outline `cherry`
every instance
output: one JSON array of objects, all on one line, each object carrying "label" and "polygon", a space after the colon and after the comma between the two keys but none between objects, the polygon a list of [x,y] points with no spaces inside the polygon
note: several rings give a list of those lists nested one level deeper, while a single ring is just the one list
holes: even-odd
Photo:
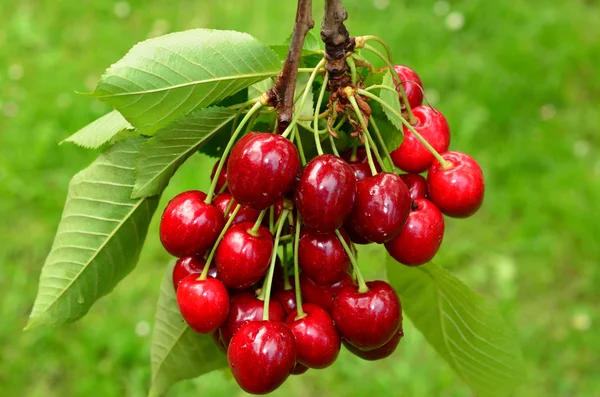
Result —
[{"label": "cherry", "polygon": [[[223,161],[225,161],[224,165],[218,177],[218,178],[215,190],[217,193],[220,192],[227,181],[227,167],[228,157]],[[211,181],[214,179],[220,160],[218,160],[214,165],[212,169],[210,177]]]},{"label": "cherry", "polygon": [[162,216],[160,226],[160,238],[163,245],[170,254],[177,257],[189,256],[198,254],[202,255],[215,243],[225,223],[223,216],[215,206],[205,203],[206,194],[199,191],[186,191],[173,198],[167,205]]},{"label": "cherry", "polygon": [[396,292],[389,284],[383,281],[374,281],[366,283],[369,288],[367,292],[362,293],[358,292],[358,286],[346,286],[337,295],[333,302],[332,317],[338,330],[343,338],[356,347],[365,350],[374,349],[382,346],[389,341],[401,326],[402,316],[400,301]]},{"label": "cherry", "polygon": [[232,338],[228,351],[228,362],[234,378],[244,391],[254,394],[264,394],[274,391],[288,378],[296,363],[296,345],[294,335],[286,325],[280,322],[270,321],[252,321],[244,324]]},{"label": "cherry", "polygon": [[423,99],[423,95],[422,84],[421,80],[415,71],[408,67],[403,65],[394,65],[394,69],[398,75],[399,79],[403,86],[409,103],[411,108],[414,108],[422,104]]},{"label": "cherry", "polygon": [[[428,106],[416,106],[413,111],[416,121],[413,127],[437,152],[443,152],[447,151],[450,143],[450,132],[448,124],[442,113]],[[391,154],[392,159],[395,165],[406,172],[415,173],[420,173],[426,171],[432,164],[434,157],[432,153],[423,145],[411,131],[405,125],[404,130],[404,140],[398,149],[394,150]]]},{"label": "cherry", "polygon": [[463,153],[450,151],[442,154],[442,158],[449,164],[450,168],[446,169],[436,160],[429,171],[427,179],[430,199],[434,204],[436,204],[443,214],[453,217],[460,218],[464,218],[473,215],[480,207],[483,201],[485,188],[482,170],[476,161],[469,156]]},{"label": "cherry", "polygon": [[208,334],[214,332],[224,322],[227,317],[230,305],[229,302],[229,295],[224,285],[217,279],[211,278],[200,280],[196,274],[191,274],[182,280],[177,290],[177,301],[182,316],[189,326],[198,333]]},{"label": "cherry", "polygon": [[299,375],[303,374],[308,371],[309,368],[297,362],[294,368],[291,373],[293,375]]},{"label": "cherry", "polygon": [[285,311],[286,315],[296,310],[296,298],[294,289],[289,289],[287,290],[283,289],[277,291],[273,293],[273,298],[277,300],[281,305]]},{"label": "cherry", "polygon": [[427,198],[428,196],[427,182],[425,178],[418,174],[412,174],[401,174],[400,177],[406,185],[409,191],[411,200],[414,200],[418,198]]},{"label": "cherry", "polygon": [[350,227],[361,237],[371,242],[382,243],[390,240],[399,234],[409,214],[411,201],[408,189],[404,183],[398,175],[385,172],[364,179],[358,183],[355,203],[349,219]]},{"label": "cherry", "polygon": [[273,236],[267,228],[261,225],[256,232],[252,232],[253,223],[249,222],[243,222],[228,229],[225,233],[222,240],[216,249],[215,260],[219,277],[223,284],[229,288],[238,289],[247,288],[262,278],[265,274],[269,266],[273,248]]},{"label": "cherry", "polygon": [[[368,161],[366,150],[364,147],[358,147],[356,153],[356,155],[353,159],[352,152],[352,148],[342,153],[341,156],[352,168],[357,182],[367,177],[372,176],[371,170]],[[376,161],[375,166],[378,172],[381,172],[381,167]],[[372,152],[372,158],[374,155]]]},{"label": "cherry", "polygon": [[396,333],[389,341],[382,346],[378,348],[371,350],[364,351],[357,348],[345,340],[343,341],[344,345],[350,352],[359,357],[365,360],[370,361],[374,361],[383,359],[389,357],[396,349],[400,341],[404,335],[402,329],[399,329]]},{"label": "cherry", "polygon": [[301,174],[300,179],[295,188],[295,202],[304,223],[308,227],[320,233],[329,233],[334,231],[342,225],[345,219],[351,212],[356,189],[356,180],[353,170],[344,160],[332,155],[326,154],[315,157],[308,163]]},{"label": "cherry", "polygon": [[302,305],[305,315],[303,318],[297,318],[297,310],[289,314],[285,322],[290,328],[294,334],[296,341],[297,361],[307,367],[319,369],[328,367],[335,361],[339,353],[341,344],[341,340],[331,317],[324,309],[317,305],[308,303]]},{"label": "cherry", "polygon": [[[350,267],[350,260],[343,247],[340,241],[335,233],[319,234],[303,227],[300,238],[298,248],[298,261],[300,269],[315,282],[322,285],[330,285],[340,280]],[[342,235],[349,246],[351,246],[351,242],[346,232],[340,229]]]},{"label": "cherry", "polygon": [[329,286],[317,284],[305,274],[301,272],[300,277],[301,292],[303,300],[307,303],[313,303],[318,305],[325,309],[327,312],[331,313],[334,298],[341,289],[347,286],[351,286],[353,283],[351,276],[347,274],[343,275],[341,280]]},{"label": "cherry", "polygon": [[253,132],[242,137],[232,150],[228,163],[227,174],[229,190],[239,204],[248,206],[257,210],[262,210],[275,203],[291,190],[295,181],[300,168],[300,161],[297,149],[288,139],[276,134],[260,133]]},{"label": "cherry", "polygon": [[[246,290],[234,294],[230,300],[230,307],[229,312],[225,321],[220,328],[221,337],[225,346],[229,345],[231,339],[243,324],[249,321],[258,321],[262,320],[264,309],[264,301],[258,299],[252,291]],[[269,303],[269,319],[272,321],[284,321],[286,316],[283,308],[277,301],[271,300]]]},{"label": "cherry", "polygon": [[358,233],[355,229],[355,227],[351,220],[350,216],[346,221],[344,225],[344,229],[352,242],[355,244],[364,245],[370,244],[371,242],[360,235]]},{"label": "cherry", "polygon": [[[181,258],[177,261],[173,269],[173,281],[174,289],[176,290],[181,282],[184,278],[191,274],[197,274],[199,277],[204,268],[205,262],[203,259],[197,256],[190,256]],[[217,278],[216,267],[214,266],[210,266],[208,272],[207,277]]]},{"label": "cherry", "polygon": [[413,201],[412,210],[404,227],[399,235],[385,244],[388,253],[397,261],[403,264],[411,266],[418,266],[430,261],[436,254],[442,242],[444,231],[444,221],[443,216],[439,209],[431,201],[424,199],[417,199]]},{"label": "cherry", "polygon": [[[217,207],[225,217],[226,220],[230,218],[236,206],[235,201],[230,207],[230,204],[234,197],[229,193],[225,192],[221,193],[214,197],[213,201],[213,205]],[[241,206],[236,215],[231,225],[235,225],[242,222],[250,222],[254,223],[258,218],[261,212],[246,206]],[[229,206],[229,210],[226,215],[225,212]]]}]

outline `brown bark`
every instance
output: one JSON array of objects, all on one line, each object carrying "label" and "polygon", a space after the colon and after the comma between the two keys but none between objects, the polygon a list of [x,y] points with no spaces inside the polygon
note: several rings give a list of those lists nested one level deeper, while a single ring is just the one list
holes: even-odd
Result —
[{"label": "brown bark", "polygon": [[325,68],[329,73],[331,85],[335,86],[336,81],[340,79],[344,74],[347,68],[346,61],[346,53],[354,50],[354,39],[350,37],[349,33],[344,23],[348,16],[341,0],[325,0],[325,13],[321,25],[321,38],[325,45],[325,56],[327,63]]}]

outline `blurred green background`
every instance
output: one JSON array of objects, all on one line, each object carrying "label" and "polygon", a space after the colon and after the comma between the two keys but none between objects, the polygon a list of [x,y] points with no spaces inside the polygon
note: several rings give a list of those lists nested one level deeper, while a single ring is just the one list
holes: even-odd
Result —
[{"label": "blurred green background", "polygon": [[[448,220],[446,236],[437,262],[453,270],[472,287],[497,304],[517,332],[527,361],[528,378],[517,396],[600,396],[600,340],[599,335],[600,259],[600,155],[600,5],[597,1],[569,0],[448,1],[346,0],[351,34],[376,34],[387,40],[395,51],[395,61],[413,67],[421,76],[430,102],[444,112],[453,130],[452,148],[470,153],[479,160],[487,177],[487,197],[483,209],[471,220]],[[70,177],[98,154],[58,142],[110,109],[74,92],[90,91],[105,68],[120,59],[135,42],[170,32],[198,27],[243,30],[268,43],[281,43],[291,32],[296,2],[279,0],[123,1],[0,0],[0,321],[0,387],[3,396],[145,396],[150,378],[149,357],[152,324],[160,279],[169,257],[160,247],[155,218],[139,266],[109,297],[101,299],[83,320],[68,326],[22,332],[36,293],[39,273],[58,224]],[[333,367],[290,379],[275,395],[291,397],[320,395],[473,396],[408,322],[406,336],[392,359],[368,364],[344,352]],[[220,372],[175,386],[168,395],[244,395],[227,375]],[[208,180],[207,160],[197,156],[185,165],[164,194],[164,200],[187,188],[206,188]],[[382,264],[374,264],[365,271],[372,278],[380,273]],[[322,1],[314,1],[315,21],[320,22]]]}]

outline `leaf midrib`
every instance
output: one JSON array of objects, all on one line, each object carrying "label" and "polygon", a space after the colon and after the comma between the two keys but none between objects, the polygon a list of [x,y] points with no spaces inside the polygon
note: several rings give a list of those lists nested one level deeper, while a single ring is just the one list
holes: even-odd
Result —
[{"label": "leaf midrib", "polygon": [[167,352],[159,363],[155,372],[152,376],[152,380],[151,384],[155,384],[155,380],[156,380],[159,373],[167,358],[182,338],[185,333],[188,329],[189,328],[184,322],[183,324],[184,326],[177,337],[174,341],[171,346],[167,351]]}]

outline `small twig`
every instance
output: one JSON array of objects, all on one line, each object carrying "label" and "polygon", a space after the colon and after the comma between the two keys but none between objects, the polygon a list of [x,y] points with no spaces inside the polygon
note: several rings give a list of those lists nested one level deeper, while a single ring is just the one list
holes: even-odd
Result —
[{"label": "small twig", "polygon": [[346,54],[354,50],[354,39],[350,37],[349,33],[344,23],[348,16],[344,8],[341,0],[325,0],[325,11],[321,26],[321,38],[325,45],[325,57],[327,60],[326,69],[329,74],[332,81],[340,79],[344,74],[347,68],[346,61]]}]

